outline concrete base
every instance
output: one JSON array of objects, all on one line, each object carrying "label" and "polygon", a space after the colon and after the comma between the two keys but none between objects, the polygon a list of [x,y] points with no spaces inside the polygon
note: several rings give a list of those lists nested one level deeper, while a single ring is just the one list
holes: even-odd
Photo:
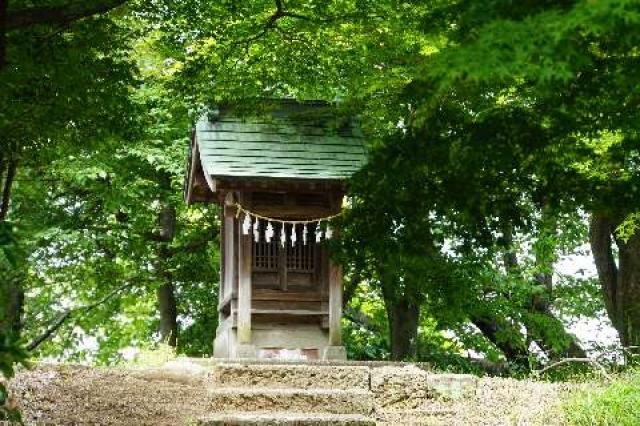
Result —
[{"label": "concrete base", "polygon": [[347,360],[346,350],[344,346],[328,346],[323,349],[322,358],[324,360]]},{"label": "concrete base", "polygon": [[219,323],[216,332],[216,336],[214,340],[214,352],[213,354],[215,358],[233,358],[234,356],[232,349],[236,348],[236,333],[232,326],[231,321],[228,319]]},{"label": "concrete base", "polygon": [[298,357],[303,360],[346,360],[346,352],[343,346],[327,346],[328,338],[328,332],[319,325],[315,324],[267,323],[256,323],[252,324],[250,344],[242,344],[238,342],[237,330],[228,319],[220,324],[216,332],[216,337],[214,341],[214,358],[233,359],[280,358],[277,354],[280,350],[285,358],[294,358]]},{"label": "concrete base", "polygon": [[314,324],[276,323],[257,323],[252,325],[252,343],[261,348],[305,349],[309,349],[313,348],[320,349],[327,345],[328,337],[328,333],[319,326]]},{"label": "concrete base", "polygon": [[238,344],[236,348],[235,355],[236,358],[241,358],[245,359],[250,358],[256,358],[256,347],[255,345],[247,344]]}]

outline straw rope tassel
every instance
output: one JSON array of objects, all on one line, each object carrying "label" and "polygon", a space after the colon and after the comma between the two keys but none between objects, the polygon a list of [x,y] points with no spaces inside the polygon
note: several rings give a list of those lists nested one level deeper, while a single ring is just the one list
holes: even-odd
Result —
[{"label": "straw rope tassel", "polygon": [[[287,225],[291,225],[291,235],[289,239],[294,247],[297,241],[297,225],[303,225],[302,234],[302,241],[305,246],[308,241],[308,225],[315,223],[315,239],[316,243],[320,242],[324,236],[325,239],[331,239],[334,233],[328,221],[342,215],[342,212],[329,216],[304,220],[290,220],[290,221],[272,218],[251,212],[238,203],[233,203],[237,209],[236,218],[239,218],[241,213],[244,213],[244,219],[242,225],[242,231],[244,235],[248,235],[251,230],[255,242],[259,242],[260,238],[260,219],[267,224],[264,232],[265,240],[268,244],[273,239],[275,232],[272,222],[277,222],[282,224],[279,237],[282,247],[285,247],[287,240]],[[324,233],[321,224],[323,221],[327,222]]]}]

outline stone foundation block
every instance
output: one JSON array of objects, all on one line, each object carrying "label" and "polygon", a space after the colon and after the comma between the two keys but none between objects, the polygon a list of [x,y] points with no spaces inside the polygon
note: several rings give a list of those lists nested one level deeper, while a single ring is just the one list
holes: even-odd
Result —
[{"label": "stone foundation block", "polygon": [[369,368],[362,366],[329,366],[305,364],[291,365],[247,364],[220,364],[215,366],[210,378],[212,384],[216,387],[255,387],[276,389],[280,388],[321,389],[352,389],[369,390]]},{"label": "stone foundation block", "polygon": [[368,415],[373,409],[370,392],[353,389],[349,390],[315,390],[287,389],[243,388],[210,389],[210,410],[217,413],[250,412],[288,412],[342,414],[357,414]]},{"label": "stone foundation block", "polygon": [[240,425],[263,426],[286,426],[290,425],[301,426],[375,426],[376,422],[364,416],[358,415],[315,414],[299,413],[235,413],[233,414],[221,414],[199,419],[197,423],[198,426],[233,426]]},{"label": "stone foundation block", "polygon": [[459,399],[474,396],[476,391],[478,380],[476,376],[465,374],[429,374],[427,380],[429,386],[437,396],[448,399]]}]

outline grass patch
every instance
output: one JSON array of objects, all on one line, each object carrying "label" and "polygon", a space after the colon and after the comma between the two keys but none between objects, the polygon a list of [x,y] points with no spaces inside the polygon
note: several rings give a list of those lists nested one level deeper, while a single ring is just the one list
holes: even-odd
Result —
[{"label": "grass patch", "polygon": [[176,359],[177,355],[175,349],[166,344],[158,344],[155,348],[142,349],[136,354],[132,360],[122,364],[127,367],[141,367],[145,368],[150,367],[160,367],[169,361]]},{"label": "grass patch", "polygon": [[586,425],[593,426],[598,425],[635,426],[640,425],[640,368],[616,376],[612,382],[605,384],[594,384],[584,388],[570,397],[562,406],[568,424],[579,426]]}]

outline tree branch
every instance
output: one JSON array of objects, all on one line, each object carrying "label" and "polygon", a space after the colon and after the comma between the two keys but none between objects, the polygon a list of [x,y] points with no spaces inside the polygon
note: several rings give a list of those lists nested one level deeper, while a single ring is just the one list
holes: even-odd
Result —
[{"label": "tree branch", "polygon": [[209,242],[213,240],[213,236],[205,236],[205,237],[189,242],[181,246],[169,248],[167,252],[169,256],[173,256],[179,253],[186,252],[190,253],[194,253],[206,248]]},{"label": "tree branch", "polygon": [[[469,315],[470,321],[478,328],[485,338],[495,345],[503,354],[508,361],[515,363],[524,367],[529,365],[529,357],[530,353],[522,335],[517,325],[511,324],[507,319],[481,312],[472,312]],[[507,339],[507,335],[512,337]]]},{"label": "tree branch", "polygon": [[105,0],[99,1],[73,0],[63,6],[37,7],[32,7],[8,11],[5,26],[5,30],[10,30],[24,28],[36,25],[47,24],[64,24],[82,19],[91,16],[105,13],[126,3],[129,0]]},{"label": "tree branch", "polygon": [[282,11],[280,15],[282,17],[289,17],[307,21],[312,22],[325,22],[322,20],[318,20],[308,16],[303,15],[293,12],[286,11]]},{"label": "tree branch", "polygon": [[246,38],[233,44],[241,44],[245,46],[245,50],[248,49],[249,45],[267,34],[272,29],[277,29],[277,24],[278,20],[284,17],[288,17],[313,22],[323,22],[320,20],[314,19],[314,18],[285,10],[284,4],[282,0],[275,0],[276,10],[267,20],[260,31],[254,35]]},{"label": "tree branch", "polygon": [[505,252],[503,256],[503,261],[506,272],[508,273],[518,268],[518,261],[517,256],[515,250],[513,238],[513,226],[511,222],[506,222],[502,224],[503,241]]},{"label": "tree branch", "polygon": [[4,187],[2,192],[2,196],[0,204],[0,221],[4,221],[8,214],[12,188],[17,169],[17,160],[13,159],[9,161],[7,169],[7,173],[6,178],[4,182]]},{"label": "tree branch", "polygon": [[565,358],[546,366],[544,368],[534,371],[535,375],[540,376],[545,372],[555,367],[569,363],[584,363],[591,364],[597,367],[604,377],[608,380],[612,379],[604,367],[601,363],[595,360],[588,358]]},{"label": "tree branch", "polygon": [[351,299],[354,295],[356,291],[358,286],[362,279],[359,273],[353,272],[350,277],[349,281],[346,283],[343,294],[343,307],[347,307]]},{"label": "tree branch", "polygon": [[370,318],[364,313],[358,310],[354,310],[353,308],[346,308],[343,313],[345,318],[353,323],[365,328],[365,329],[370,331],[374,333],[378,333],[381,331],[375,328],[372,324]]},{"label": "tree branch", "polygon": [[136,282],[130,282],[115,289],[99,300],[93,303],[75,308],[66,310],[59,314],[54,321],[52,321],[45,331],[40,335],[32,340],[27,347],[27,350],[32,351],[46,341],[48,341],[54,334],[64,323],[69,318],[73,315],[79,312],[86,313],[103,304],[125,289],[133,286]]},{"label": "tree branch", "polygon": [[[271,30],[275,30],[282,34],[286,34],[278,28],[278,20],[284,17],[287,17],[319,24],[335,22],[340,20],[345,21],[351,19],[376,19],[382,17],[378,15],[363,15],[355,14],[349,15],[333,16],[325,18],[319,18],[300,14],[296,12],[285,10],[285,6],[282,0],[275,0],[276,8],[275,12],[268,18],[260,30],[255,34],[231,44],[236,45],[243,45],[245,54],[252,43],[263,37]],[[236,64],[238,64],[239,59]]]}]

